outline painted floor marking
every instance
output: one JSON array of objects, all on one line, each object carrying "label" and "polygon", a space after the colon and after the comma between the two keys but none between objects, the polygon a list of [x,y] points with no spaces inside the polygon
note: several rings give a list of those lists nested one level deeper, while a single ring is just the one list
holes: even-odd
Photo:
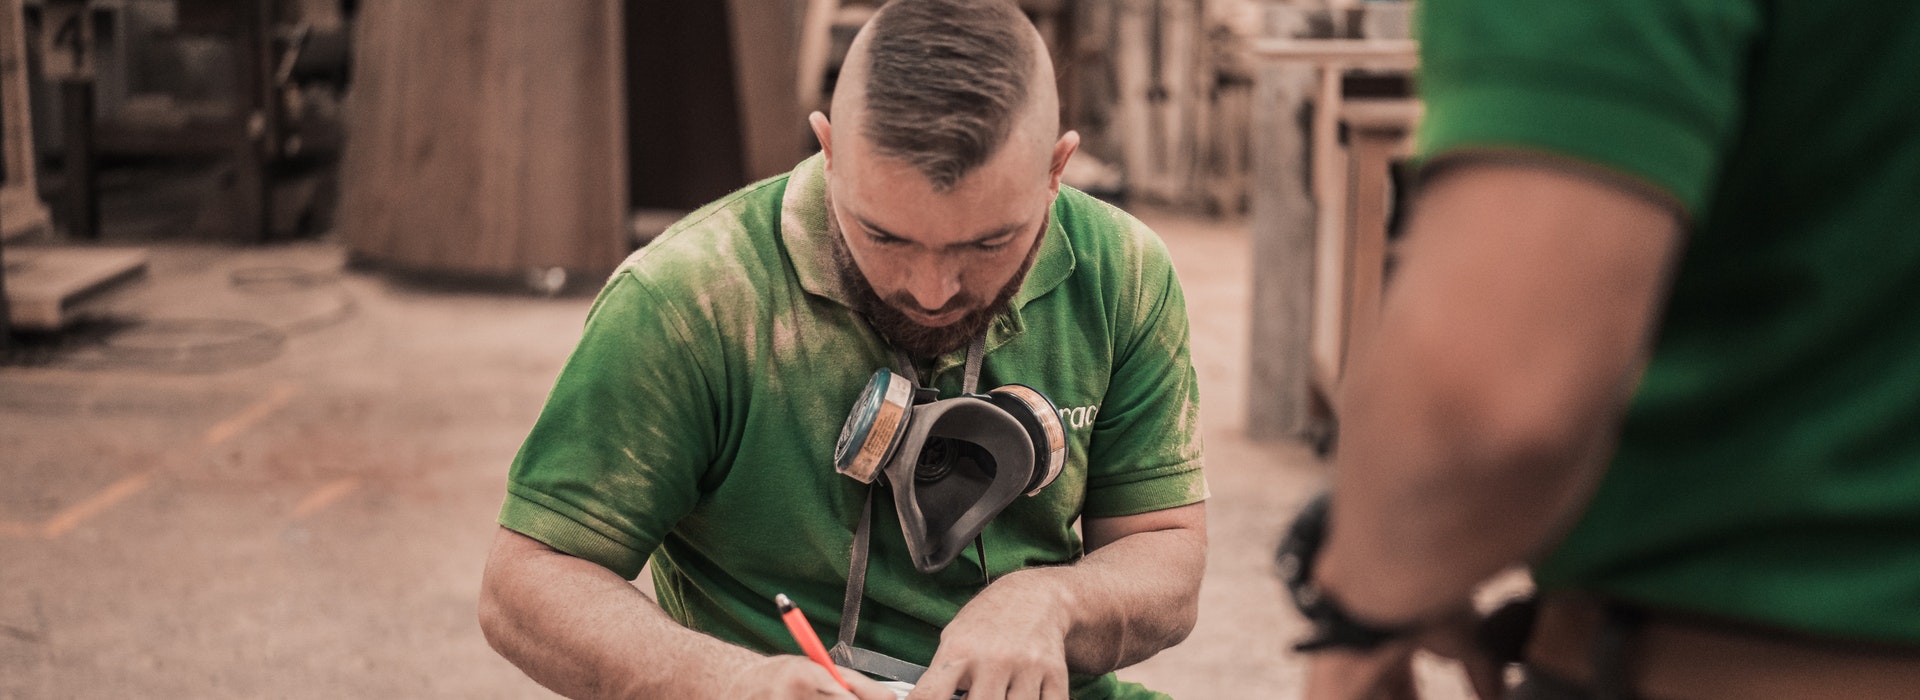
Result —
[{"label": "painted floor marking", "polygon": [[[92,495],[62,510],[38,525],[11,521],[0,521],[0,537],[23,537],[37,534],[46,539],[57,538],[93,517],[147,488],[152,482],[153,472],[149,470],[124,477]],[[299,386],[289,383],[278,383],[265,395],[239,412],[209,428],[203,437],[202,447],[217,446],[241,434],[288,404],[299,392]],[[308,495],[296,508],[296,518],[320,510],[353,490],[359,484],[356,478],[333,482]]]},{"label": "painted floor marking", "polygon": [[72,529],[87,519],[111,507],[148,487],[152,479],[152,472],[142,472],[120,479],[99,492],[67,508],[51,517],[41,526],[41,536],[50,539],[57,537]]},{"label": "painted floor marking", "polygon": [[355,491],[360,485],[360,479],[356,477],[347,477],[327,483],[316,488],[295,505],[291,513],[293,519],[303,519],[324,509]]},{"label": "painted floor marking", "polygon": [[300,392],[296,385],[288,383],[281,383],[275,385],[267,394],[238,413],[209,428],[203,439],[203,445],[207,447],[217,446],[242,433],[289,403]]}]

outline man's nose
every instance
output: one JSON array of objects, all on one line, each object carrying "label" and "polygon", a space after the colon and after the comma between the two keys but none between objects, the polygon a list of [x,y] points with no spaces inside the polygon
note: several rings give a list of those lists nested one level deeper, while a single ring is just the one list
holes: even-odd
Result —
[{"label": "man's nose", "polygon": [[908,291],[923,311],[936,312],[942,310],[961,290],[959,270],[933,262],[922,263],[919,270],[908,283]]}]

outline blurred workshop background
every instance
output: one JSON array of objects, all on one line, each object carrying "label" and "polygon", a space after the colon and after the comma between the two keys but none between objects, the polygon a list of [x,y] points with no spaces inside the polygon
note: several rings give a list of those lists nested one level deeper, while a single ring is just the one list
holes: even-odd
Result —
[{"label": "blurred workshop background", "polygon": [[[0,0],[4,159],[0,164],[0,698],[513,698],[550,696],[486,647],[474,619],[480,571],[511,459],[579,332],[592,294],[618,262],[690,210],[752,181],[785,171],[816,148],[803,117],[826,106],[850,38],[876,6],[857,0],[658,2],[571,0]],[[1400,162],[1417,119],[1409,0],[1022,0],[1058,64],[1064,124],[1084,135],[1067,183],[1135,211],[1167,240],[1186,290],[1203,401],[1213,543],[1200,624],[1189,641],[1121,675],[1188,699],[1277,697],[1299,686],[1300,665],[1286,651],[1302,630],[1272,573],[1272,549],[1292,510],[1325,480],[1326,389],[1339,377],[1351,328],[1365,326],[1377,303]],[[1422,683],[1459,695],[1459,677],[1437,660],[1423,668]]]}]

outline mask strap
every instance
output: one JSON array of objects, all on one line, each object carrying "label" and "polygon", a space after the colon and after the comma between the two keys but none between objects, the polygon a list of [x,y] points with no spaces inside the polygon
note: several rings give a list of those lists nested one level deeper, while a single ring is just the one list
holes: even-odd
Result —
[{"label": "mask strap", "polygon": [[[985,352],[986,332],[984,331],[972,339],[967,351],[962,389],[962,395],[973,395],[977,393],[977,387]],[[896,364],[900,369],[900,374],[916,387],[920,386],[914,362],[908,355],[896,348],[894,354]]]},{"label": "mask strap", "polygon": [[869,486],[865,496],[860,517],[854,534],[846,590],[835,651],[852,647],[857,627],[868,564],[873,487]]},{"label": "mask strap", "polygon": [[894,352],[895,363],[900,368],[899,373],[908,380],[910,384],[917,388],[920,384],[917,375],[917,370],[914,363],[911,358],[902,351],[895,349]]},{"label": "mask strap", "polygon": [[[925,667],[854,646],[868,565],[870,546],[872,512],[875,486],[869,485],[865,495],[859,520],[854,533],[845,593],[836,644],[829,650],[829,655],[837,664],[863,672],[909,683],[917,682]],[[975,394],[983,360],[986,335],[984,331],[973,340],[968,349],[962,390],[965,395]],[[918,388],[919,383],[914,363],[905,353],[895,349],[895,359],[903,377]],[[991,575],[987,572],[983,538],[976,537],[975,545],[982,564],[983,586],[991,583]]]},{"label": "mask strap", "polygon": [[848,581],[836,643],[828,654],[836,664],[868,674],[907,683],[916,683],[925,671],[925,667],[854,646],[867,568],[870,539],[870,526],[874,487],[869,485],[855,533],[851,552]]},{"label": "mask strap", "polygon": [[983,361],[986,338],[986,334],[984,330],[972,342],[969,347],[966,359],[965,371],[962,389],[964,395],[975,395]]}]

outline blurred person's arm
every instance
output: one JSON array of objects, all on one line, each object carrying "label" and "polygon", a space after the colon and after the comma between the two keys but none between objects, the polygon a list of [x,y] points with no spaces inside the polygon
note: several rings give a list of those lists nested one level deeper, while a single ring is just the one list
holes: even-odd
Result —
[{"label": "blurred person's arm", "polygon": [[[801,656],[765,656],[683,627],[627,581],[603,566],[559,552],[511,529],[500,528],[490,554],[481,589],[480,624],[492,647],[545,687],[573,698],[851,698],[824,669]],[[863,700],[893,700],[894,693],[852,671],[841,672]]]},{"label": "blurred person's arm", "polygon": [[[1342,425],[1328,540],[1317,562],[1316,579],[1353,617],[1377,625],[1419,625],[1454,615],[1465,605],[1476,583],[1547,548],[1575,519],[1603,471],[1614,435],[1648,350],[1668,277],[1683,242],[1678,208],[1649,189],[1601,171],[1536,154],[1482,159],[1468,153],[1437,172],[1416,202],[1378,326],[1360,343],[1339,394]],[[1310,697],[1364,697],[1410,646],[1402,642],[1368,655],[1329,651],[1315,656]]]},{"label": "blurred person's arm", "polygon": [[1194,504],[1129,516],[1085,519],[1087,555],[1073,565],[1024,569],[1000,578],[967,604],[943,631],[939,648],[911,698],[947,698],[956,689],[972,689],[974,695],[990,697],[1066,699],[1069,673],[1102,674],[1139,662],[1185,639],[1197,620],[1199,590],[1206,557],[1205,503]]}]

